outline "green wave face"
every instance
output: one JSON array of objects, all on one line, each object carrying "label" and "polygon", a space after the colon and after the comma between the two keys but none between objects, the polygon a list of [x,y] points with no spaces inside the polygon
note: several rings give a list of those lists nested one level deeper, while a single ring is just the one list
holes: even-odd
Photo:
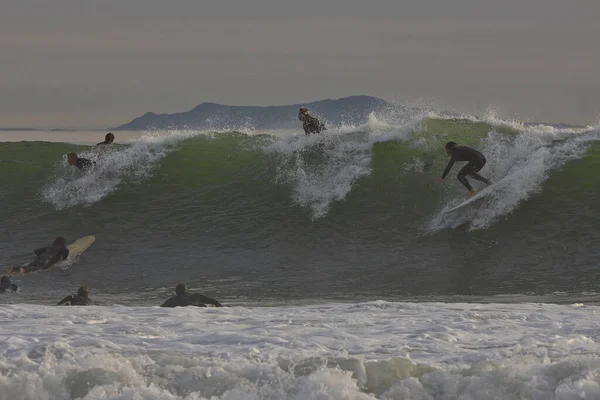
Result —
[{"label": "green wave face", "polygon": [[[414,293],[469,293],[473,291],[511,293],[563,287],[578,288],[590,275],[567,275],[572,265],[587,272],[590,260],[597,256],[590,246],[597,239],[600,148],[595,130],[578,130],[458,119],[424,118],[393,127],[382,123],[335,130],[313,136],[249,135],[237,132],[207,134],[203,133],[158,132],[127,144],[100,149],[63,143],[31,142],[3,143],[0,149],[0,214],[6,262],[29,257],[29,247],[41,245],[60,231],[72,238],[94,233],[98,238],[95,247],[120,255],[105,267],[131,278],[127,283],[136,285],[133,273],[154,262],[175,262],[173,277],[189,279],[200,266],[211,265],[202,278],[245,275],[243,290],[233,285],[249,296],[262,296],[270,285],[292,296],[296,293],[286,282],[303,282],[315,293],[330,292],[333,281],[339,292]],[[448,161],[443,145],[450,140],[479,149],[488,159],[480,174],[500,182],[493,194],[457,213],[442,213],[465,199],[467,191],[455,178],[462,164],[458,162],[443,182],[436,183]],[[66,153],[72,151],[97,162],[97,168],[87,175],[66,164]],[[106,265],[106,259],[89,262]]]},{"label": "green wave face", "polygon": [[[423,119],[401,127],[382,130],[341,131],[319,136],[292,136],[279,138],[266,135],[247,135],[235,132],[212,134],[180,134],[171,132],[145,137],[129,145],[104,150],[61,143],[33,142],[5,143],[0,150],[0,160],[5,171],[0,180],[5,211],[15,202],[38,210],[58,210],[93,205],[101,209],[112,202],[129,203],[134,207],[156,206],[158,196],[166,209],[175,204],[187,204],[201,200],[219,208],[227,198],[265,212],[271,209],[293,209],[313,221],[338,211],[359,213],[376,208],[383,214],[398,206],[427,209],[435,221],[430,227],[436,229],[469,222],[472,228],[490,227],[498,217],[506,216],[533,197],[553,188],[572,169],[579,169],[578,179],[588,176],[593,170],[584,165],[595,162],[595,133],[582,133],[540,126],[529,128],[509,126],[494,126],[489,123],[457,119]],[[462,166],[458,162],[441,186],[434,183],[435,177],[440,176],[448,160],[443,148],[448,140],[477,148],[487,157],[487,163],[481,173],[495,180],[503,178],[510,183],[493,196],[497,203],[477,207],[463,219],[456,215],[443,222],[438,212],[463,199],[466,191],[454,178]],[[97,169],[88,175],[66,165],[66,154],[70,150],[97,163]],[[594,184],[585,189],[594,191]]]}]

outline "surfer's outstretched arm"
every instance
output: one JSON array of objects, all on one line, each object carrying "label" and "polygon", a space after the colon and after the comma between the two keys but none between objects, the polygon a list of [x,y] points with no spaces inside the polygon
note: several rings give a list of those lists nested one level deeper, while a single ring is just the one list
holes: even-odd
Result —
[{"label": "surfer's outstretched arm", "polygon": [[451,169],[454,163],[455,163],[455,159],[452,157],[449,162],[447,166],[442,175],[442,179],[444,179],[447,175]]},{"label": "surfer's outstretched arm", "polygon": [[176,297],[173,297],[164,302],[160,307],[177,307]]},{"label": "surfer's outstretched arm", "polygon": [[71,295],[70,295],[66,297],[58,303],[57,304],[57,305],[61,305],[67,303],[67,302],[71,302],[73,300],[73,296]]},{"label": "surfer's outstretched arm", "polygon": [[197,297],[202,303],[207,304],[211,304],[217,307],[222,307],[222,304],[216,300],[206,296],[200,294],[196,294]]}]

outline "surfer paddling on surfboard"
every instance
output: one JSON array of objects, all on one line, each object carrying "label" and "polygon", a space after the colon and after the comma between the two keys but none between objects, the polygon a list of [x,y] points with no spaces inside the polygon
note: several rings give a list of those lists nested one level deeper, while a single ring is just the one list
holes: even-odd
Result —
[{"label": "surfer paddling on surfboard", "polygon": [[66,242],[63,237],[56,238],[51,246],[44,247],[34,250],[37,257],[27,265],[19,268],[13,267],[9,267],[9,273],[16,272],[26,273],[35,271],[41,269],[47,269],[58,262],[67,259],[70,250],[66,246]]},{"label": "surfer paddling on surfboard", "polygon": [[465,146],[459,146],[454,142],[448,142],[445,146],[446,152],[451,158],[442,176],[438,181],[440,181],[445,178],[456,161],[467,161],[467,163],[460,171],[457,176],[457,179],[470,191],[469,198],[475,195],[476,191],[472,187],[466,178],[467,175],[472,178],[491,185],[491,180],[485,178],[478,174],[478,173],[486,163],[486,158],[478,151],[472,148]]}]

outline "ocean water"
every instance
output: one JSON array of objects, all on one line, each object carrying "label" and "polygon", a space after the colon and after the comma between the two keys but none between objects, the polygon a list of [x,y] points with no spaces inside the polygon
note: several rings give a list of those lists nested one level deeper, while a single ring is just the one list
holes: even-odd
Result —
[{"label": "ocean water", "polygon": [[[555,399],[600,398],[597,326],[600,190],[596,180],[600,164],[597,126],[579,128],[427,113],[422,115],[372,115],[363,125],[331,127],[324,135],[307,136],[295,131],[251,131],[209,132],[183,131],[115,132],[117,144],[99,149],[90,145],[102,140],[103,132],[35,133],[18,142],[18,133],[0,132],[0,265],[27,263],[33,259],[33,250],[63,235],[69,242],[85,235],[96,235],[96,242],[78,259],[39,273],[13,278],[20,291],[0,295],[0,399],[490,399]],[[442,146],[449,140],[479,148],[488,159],[480,174],[500,182],[492,195],[458,212],[444,215],[444,211],[463,201],[467,193],[456,179],[458,164],[442,183],[435,183],[448,161]],[[216,309],[164,309],[156,307],[172,294],[175,284],[182,283],[229,306]],[[74,292],[82,282],[88,284],[95,307],[53,307],[60,299]],[[88,175],[66,165],[66,153],[73,151],[98,163]]]}]

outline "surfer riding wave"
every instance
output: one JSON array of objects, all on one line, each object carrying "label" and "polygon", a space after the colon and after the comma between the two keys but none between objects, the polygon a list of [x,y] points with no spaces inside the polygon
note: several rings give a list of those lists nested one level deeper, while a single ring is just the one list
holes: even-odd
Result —
[{"label": "surfer riding wave", "polygon": [[472,178],[490,185],[492,184],[491,180],[483,177],[477,173],[486,165],[486,159],[481,152],[466,146],[460,146],[455,142],[448,142],[445,146],[446,152],[451,158],[440,180],[440,181],[444,179],[451,169],[456,161],[467,161],[467,163],[458,173],[457,178],[470,192],[469,197],[475,196],[476,192],[466,178],[467,175]]}]

